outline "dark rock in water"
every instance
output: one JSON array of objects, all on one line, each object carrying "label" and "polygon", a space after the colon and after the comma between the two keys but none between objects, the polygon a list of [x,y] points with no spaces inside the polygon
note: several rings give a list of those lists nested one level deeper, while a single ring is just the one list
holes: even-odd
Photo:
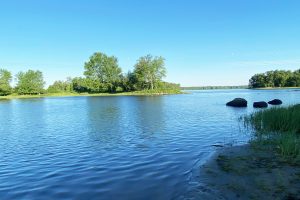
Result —
[{"label": "dark rock in water", "polygon": [[278,99],[274,99],[274,100],[268,102],[269,104],[274,105],[281,105],[282,103],[282,101]]},{"label": "dark rock in water", "polygon": [[224,147],[224,145],[220,144],[214,144],[211,146],[216,147]]},{"label": "dark rock in water", "polygon": [[226,106],[239,107],[247,107],[247,101],[245,99],[241,98],[235,98],[235,99],[227,103]]},{"label": "dark rock in water", "polygon": [[268,107],[268,105],[265,101],[262,101],[258,102],[254,102],[253,105],[254,108],[264,108]]}]

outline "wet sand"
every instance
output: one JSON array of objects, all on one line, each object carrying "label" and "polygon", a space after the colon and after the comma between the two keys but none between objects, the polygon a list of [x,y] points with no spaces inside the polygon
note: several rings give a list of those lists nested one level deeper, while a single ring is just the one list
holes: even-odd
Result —
[{"label": "wet sand", "polygon": [[281,199],[300,199],[300,162],[291,162],[284,159],[274,151],[274,148],[266,147],[255,147],[248,145],[220,148],[209,161],[200,168],[199,181],[201,184],[196,187],[193,191],[188,194],[186,199],[260,199],[268,200]]}]

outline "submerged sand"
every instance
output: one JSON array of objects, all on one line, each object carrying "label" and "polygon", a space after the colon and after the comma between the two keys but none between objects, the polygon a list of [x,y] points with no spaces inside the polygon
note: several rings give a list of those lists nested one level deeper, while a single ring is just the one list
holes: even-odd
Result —
[{"label": "submerged sand", "polygon": [[291,162],[283,158],[275,152],[273,148],[264,147],[260,148],[255,148],[249,145],[244,145],[242,146],[228,147],[219,149],[215,155],[205,164],[200,168],[199,181],[201,184],[196,187],[191,193],[187,195],[186,199],[260,199],[269,200],[280,199],[300,199],[300,162]]}]

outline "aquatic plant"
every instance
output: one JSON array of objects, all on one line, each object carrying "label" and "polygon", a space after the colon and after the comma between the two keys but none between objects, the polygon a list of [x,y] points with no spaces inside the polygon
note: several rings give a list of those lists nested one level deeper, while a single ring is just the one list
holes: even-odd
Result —
[{"label": "aquatic plant", "polygon": [[283,132],[293,132],[299,134],[300,134],[300,104],[295,105],[287,107],[272,107],[272,108],[255,112],[249,116],[246,116],[244,119],[246,125],[249,125],[254,128],[257,132],[262,134],[266,132],[278,132],[276,133]]},{"label": "aquatic plant", "polygon": [[[280,154],[286,158],[290,158],[293,160],[300,157],[300,104],[287,107],[275,107],[268,109],[259,111],[252,114],[244,118],[244,122],[246,126],[252,128],[254,131],[254,141],[258,144],[271,144],[277,149]],[[257,142],[260,140],[264,140],[264,142]]]}]

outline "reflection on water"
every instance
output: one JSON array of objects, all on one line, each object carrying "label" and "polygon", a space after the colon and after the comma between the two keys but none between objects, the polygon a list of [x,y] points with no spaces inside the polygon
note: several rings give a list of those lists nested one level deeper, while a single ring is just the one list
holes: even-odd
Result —
[{"label": "reflection on water", "polygon": [[[249,136],[240,130],[239,117],[254,111],[251,105],[253,101],[266,101],[276,98],[282,99],[285,105],[300,103],[300,96],[298,91],[286,90],[266,91],[256,90],[215,90],[213,91],[193,91],[189,94],[181,95],[145,97],[79,97],[31,99],[0,101],[0,193],[1,199],[153,199],[182,199],[193,183],[191,179],[193,173],[197,173],[197,166],[207,158],[214,149],[212,145],[218,143],[245,143]],[[243,97],[249,101],[249,107],[241,109],[226,107],[225,103],[236,97]]]},{"label": "reflection on water", "polygon": [[87,115],[89,128],[88,133],[93,140],[103,143],[103,145],[113,147],[111,146],[117,145],[123,142],[127,143],[130,145],[136,145],[140,147],[146,147],[146,144],[136,144],[137,140],[141,143],[145,140],[148,140],[163,132],[165,120],[163,117],[163,110],[164,98],[150,97],[93,97],[87,101],[88,108]]},{"label": "reflection on water", "polygon": [[121,112],[122,107],[120,102],[123,101],[119,98],[109,97],[98,98],[100,97],[91,97],[87,102],[87,106],[88,130],[89,136],[94,140],[103,143],[103,145],[108,145],[112,146],[119,143],[122,138],[121,131],[122,127]]}]

